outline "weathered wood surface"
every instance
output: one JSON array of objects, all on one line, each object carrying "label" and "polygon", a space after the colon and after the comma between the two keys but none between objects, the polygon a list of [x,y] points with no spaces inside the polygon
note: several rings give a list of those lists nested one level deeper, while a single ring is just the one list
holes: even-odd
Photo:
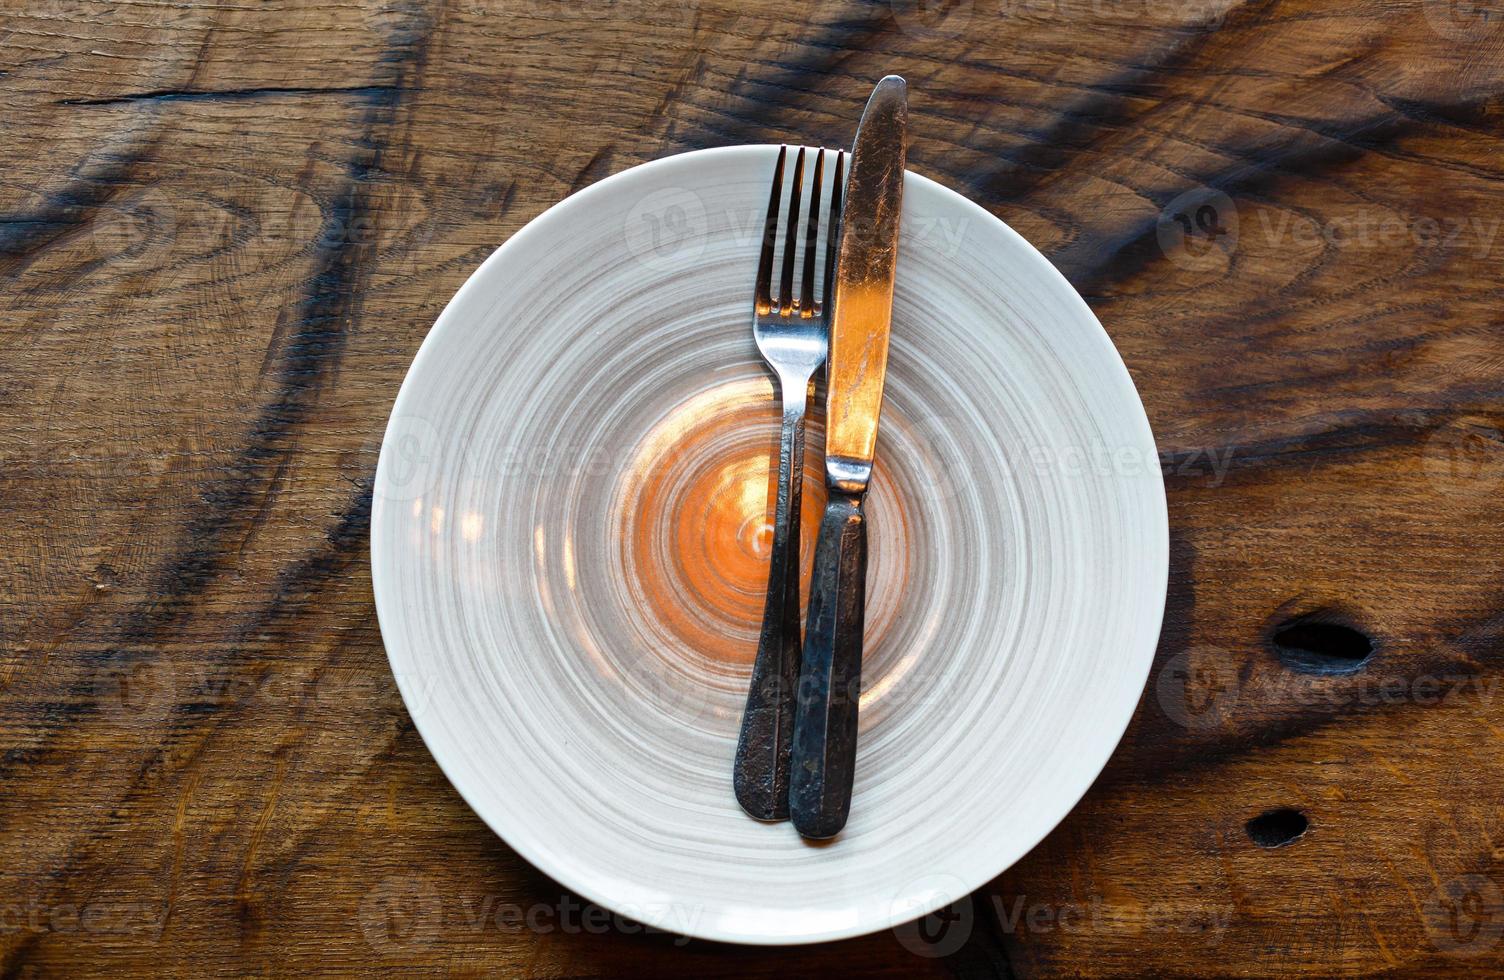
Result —
[{"label": "weathered wood surface", "polygon": [[[787,3],[753,0],[186,4],[153,0],[12,0],[0,16],[0,500],[0,958],[6,974],[280,972],[399,967],[434,973],[782,975],[845,968],[886,975],[1424,975],[1504,971],[1504,670],[1504,534],[1499,222],[1504,216],[1504,13],[1463,2],[1063,0]],[[495,244],[572,190],[638,162],[691,148],[753,140],[845,141],[873,79],[894,70],[913,82],[913,167],[971,196],[1047,252],[1097,309],[1140,387],[1166,462],[1173,532],[1172,583],[1156,670],[1127,739],[1092,793],[1046,842],[940,928],[800,950],[754,950],[639,935],[598,919],[496,840],[448,787],[407,719],[381,652],[368,575],[367,521],[378,437],[409,360],[446,299]],[[1295,670],[1276,656],[1269,634],[1308,612],[1357,627],[1376,651],[1355,673],[1319,632]],[[1309,830],[1277,849],[1254,843],[1247,822],[1279,807],[1300,811]],[[1289,814],[1255,826],[1270,843],[1301,820]]]}]

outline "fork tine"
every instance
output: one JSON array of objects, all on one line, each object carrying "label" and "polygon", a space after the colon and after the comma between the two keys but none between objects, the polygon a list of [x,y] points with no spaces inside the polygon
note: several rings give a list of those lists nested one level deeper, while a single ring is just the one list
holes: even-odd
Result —
[{"label": "fork tine", "polygon": [[769,206],[765,221],[756,286],[755,300],[759,312],[766,312],[772,308],[771,291],[771,275],[781,199],[781,192],[787,152],[787,146],[781,146],[772,181]]},{"label": "fork tine", "polygon": [[784,252],[779,297],[780,314],[788,316],[794,308],[793,283],[794,267],[798,241],[798,222],[802,189],[805,148],[801,146],[796,159],[792,181],[786,233],[784,237]]},{"label": "fork tine", "polygon": [[826,249],[826,260],[822,307],[822,312],[829,312],[835,275],[836,260],[840,242],[840,233],[843,203],[844,183],[843,179],[844,151],[839,151],[834,170]]},{"label": "fork tine", "polygon": [[823,165],[825,152],[822,148],[818,153],[814,170],[808,214],[800,306],[801,315],[807,317],[815,315],[816,309],[814,300],[816,257],[823,177]]}]

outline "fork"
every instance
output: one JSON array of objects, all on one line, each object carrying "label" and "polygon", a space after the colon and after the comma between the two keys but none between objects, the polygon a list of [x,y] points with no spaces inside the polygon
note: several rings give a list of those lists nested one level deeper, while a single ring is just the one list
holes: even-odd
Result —
[{"label": "fork", "polygon": [[755,819],[774,820],[787,818],[790,749],[801,654],[799,548],[806,406],[813,374],[827,360],[828,320],[840,217],[844,152],[837,153],[825,246],[824,287],[820,304],[814,299],[821,196],[826,151],[820,149],[815,161],[805,237],[801,290],[795,296],[794,279],[806,151],[801,146],[793,167],[778,295],[773,297],[771,281],[788,147],[779,148],[763,235],[754,302],[754,336],[761,355],[777,378],[783,404],[772,554],[762,626],[735,759],[734,788],[739,804]]}]

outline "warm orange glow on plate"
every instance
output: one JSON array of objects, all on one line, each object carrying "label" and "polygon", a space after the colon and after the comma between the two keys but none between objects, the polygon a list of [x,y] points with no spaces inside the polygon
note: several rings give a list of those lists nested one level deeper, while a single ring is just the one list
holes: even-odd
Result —
[{"label": "warm orange glow on plate", "polygon": [[[689,648],[713,661],[751,663],[762,615],[773,528],[774,467],[780,419],[771,381],[738,381],[704,391],[676,408],[652,430],[635,451],[626,491],[617,499],[627,512],[618,519],[630,532],[623,537],[624,564],[645,597],[653,619],[664,624]],[[824,432],[813,419],[807,433],[801,536],[802,578],[807,587],[814,541],[825,499],[820,452]]]}]

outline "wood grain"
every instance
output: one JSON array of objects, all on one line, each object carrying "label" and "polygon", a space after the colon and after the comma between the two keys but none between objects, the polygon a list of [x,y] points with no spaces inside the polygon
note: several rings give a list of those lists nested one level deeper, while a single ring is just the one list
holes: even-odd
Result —
[{"label": "wood grain", "polygon": [[[668,972],[755,977],[842,968],[880,975],[1045,976],[1458,975],[1504,971],[1504,822],[1501,806],[1504,425],[1499,270],[1504,17],[1447,1],[1011,0],[791,3],[751,0],[203,4],[35,0],[0,13],[0,304],[0,540],[0,957],[6,974],[334,972],[361,969],[566,977]],[[747,141],[845,142],[874,79],[892,70],[912,83],[915,169],[967,194],[1039,245],[1088,298],[1125,356],[1159,438],[1171,502],[1173,577],[1157,668],[1123,747],[1078,810],[1026,860],[932,927],[803,950],[752,950],[639,934],[581,906],[493,838],[448,786],[412,729],[388,672],[373,611],[366,553],[372,475],[382,426],[409,361],[445,301],[491,248],[563,196],[625,166],[691,148]],[[1292,671],[1270,637],[1305,614],[1355,627],[1375,650],[1353,673]],[[1305,815],[1306,833],[1276,849],[1254,843],[1247,821],[1283,807]]]}]

